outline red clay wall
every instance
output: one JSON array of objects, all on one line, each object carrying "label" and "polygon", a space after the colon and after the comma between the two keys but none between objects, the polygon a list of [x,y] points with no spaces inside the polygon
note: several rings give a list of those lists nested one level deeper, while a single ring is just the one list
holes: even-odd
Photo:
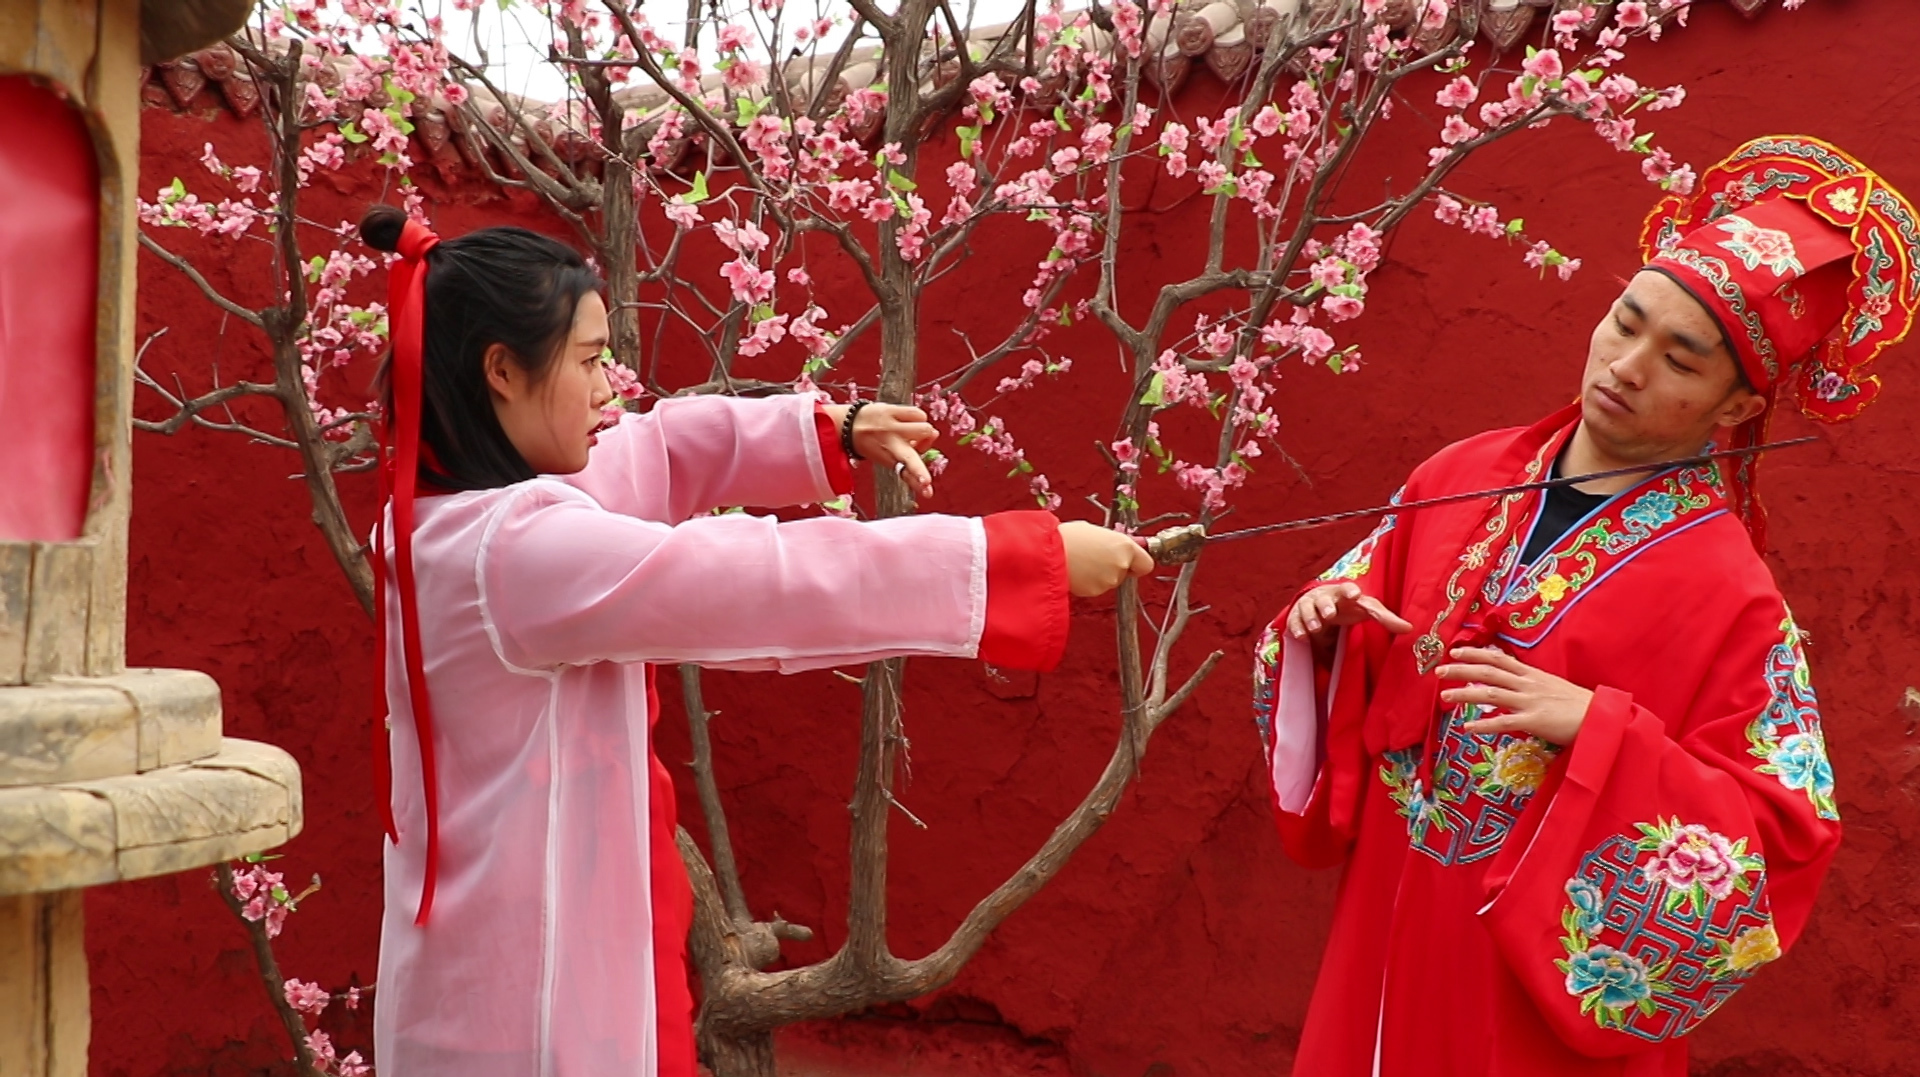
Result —
[{"label": "red clay wall", "polygon": [[[1315,971],[1336,878],[1285,864],[1270,830],[1247,705],[1252,636],[1297,582],[1355,539],[1357,528],[1228,547],[1208,556],[1186,665],[1217,646],[1230,656],[1190,705],[1161,730],[1135,791],[1056,883],[1013,918],[950,989],[933,1000],[787,1035],[790,1063],[809,1072],[1266,1076],[1286,1071]],[[1898,559],[1920,530],[1910,432],[1920,409],[1920,372],[1907,349],[1887,363],[1884,401],[1861,421],[1768,466],[1775,570],[1811,638],[1849,833],[1803,943],[1697,1035],[1697,1074],[1910,1074],[1920,1041],[1920,872],[1906,843],[1920,835],[1913,712],[1899,702],[1919,673],[1914,568]],[[224,685],[229,730],[292,750],[306,773],[307,831],[286,849],[289,879],[323,872],[327,888],[294,917],[280,948],[286,971],[338,989],[375,975],[379,839],[364,751],[371,665],[368,629],[311,525],[290,456],[222,435],[138,436],[129,651],[133,662],[206,669]],[[1571,285],[1536,281],[1511,251],[1416,218],[1394,242],[1358,334],[1369,363],[1359,376],[1290,375],[1282,438],[1311,484],[1276,462],[1264,468],[1239,517],[1250,523],[1380,500],[1417,460],[1455,437],[1533,419],[1570,395],[1588,331],[1636,260],[1631,242],[1652,195],[1630,163],[1571,125],[1494,147],[1457,186],[1489,196],[1588,266]],[[976,663],[916,663],[908,676],[913,779],[900,796],[931,828],[895,827],[893,922],[899,952],[924,953],[1039,842],[1103,766],[1115,725],[1109,608],[1083,607],[1062,672],[998,685]],[[1906,190],[1920,193],[1920,19],[1907,0],[1820,0],[1749,26],[1723,4],[1702,5],[1694,28],[1642,53],[1635,72],[1648,82],[1684,81],[1691,99],[1654,125],[1664,143],[1699,165],[1755,134],[1806,130],[1853,150]],[[281,1051],[241,936],[197,873],[93,891],[89,899],[95,1016],[94,1075],[261,1073]],[[816,958],[840,937],[857,694],[834,677],[710,676],[719,764],[755,910],[816,926],[824,941],[789,953]],[[1097,488],[1090,442],[1108,439],[1121,388],[1094,339],[1055,341],[1080,359],[1072,407],[1042,392],[1010,413],[1032,457],[1066,492]],[[166,325],[155,367],[256,374],[261,356],[174,272],[143,258],[141,335]],[[195,172],[202,142],[249,136],[209,102],[191,114],[145,113],[146,190]],[[1027,280],[1024,258],[967,278],[928,306],[925,371],[956,362],[945,311],[1014,303]],[[1124,255],[1144,276],[1192,266],[1200,207],[1190,201],[1155,215]],[[434,192],[444,232],[509,221],[556,230],[525,203],[466,188]],[[1020,490],[958,452],[940,506],[972,513],[1019,505]],[[258,254],[190,243],[216,283],[258,302]],[[314,218],[354,217],[372,191],[340,182],[313,198]],[[1181,100],[1192,114],[1215,109],[1208,75]],[[668,716],[663,756],[685,760],[684,726]],[[371,484],[347,478],[348,505],[366,520]],[[337,1043],[364,1044],[365,1015],[334,1028]],[[1425,143],[1399,145],[1392,165],[1404,174]]]}]

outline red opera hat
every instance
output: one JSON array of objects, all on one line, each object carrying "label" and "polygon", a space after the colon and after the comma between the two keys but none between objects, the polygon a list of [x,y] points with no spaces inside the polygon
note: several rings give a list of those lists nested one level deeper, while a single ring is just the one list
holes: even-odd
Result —
[{"label": "red opera hat", "polygon": [[1793,385],[1806,414],[1829,423],[1853,418],[1879,394],[1879,378],[1866,371],[1883,349],[1905,338],[1920,305],[1920,218],[1910,201],[1850,155],[1824,142],[1803,136],[1772,136],[1748,142],[1703,175],[1692,194],[1665,197],[1648,218],[1641,238],[1648,269],[1663,272],[1689,290],[1718,320],[1751,385],[1772,401],[1782,385]]}]

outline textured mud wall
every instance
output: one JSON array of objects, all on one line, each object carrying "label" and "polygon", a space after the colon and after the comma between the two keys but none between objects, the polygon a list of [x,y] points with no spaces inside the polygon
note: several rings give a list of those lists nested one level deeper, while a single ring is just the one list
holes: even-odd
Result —
[{"label": "textured mud wall", "polygon": [[[949,991],[924,1002],[790,1033],[785,1042],[795,1072],[1268,1076],[1287,1068],[1315,971],[1336,877],[1284,864],[1268,822],[1247,702],[1251,639],[1296,583],[1358,537],[1359,528],[1228,547],[1209,554],[1184,668],[1218,646],[1229,659],[1155,741],[1136,790],[1057,882],[1008,923]],[[1886,363],[1887,393],[1868,417],[1768,466],[1774,566],[1813,644],[1848,834],[1807,937],[1698,1034],[1696,1072],[1724,1077],[1910,1073],[1920,1041],[1920,868],[1907,843],[1920,835],[1914,721],[1899,700],[1920,674],[1915,572],[1905,558],[1920,531],[1910,433],[1920,409],[1920,345]],[[294,919],[281,948],[287,972],[340,988],[375,974],[379,838],[365,762],[371,664],[369,632],[310,523],[291,456],[224,435],[138,438],[130,613],[131,661],[208,670],[225,686],[229,729],[291,749],[307,774],[307,831],[285,851],[290,881],[321,871],[327,885]],[[1579,127],[1516,138],[1488,152],[1456,187],[1489,196],[1587,265],[1571,285],[1537,281],[1511,250],[1417,219],[1394,242],[1359,331],[1366,369],[1346,378],[1304,368],[1288,377],[1282,437],[1298,471],[1269,455],[1238,519],[1250,523],[1383,500],[1411,465],[1452,438],[1536,418],[1572,393],[1587,333],[1636,261],[1631,240],[1653,194],[1626,162]],[[1104,765],[1116,723],[1110,606],[1084,605],[1062,672],[997,681],[977,664],[919,662],[907,677],[912,779],[900,797],[930,828],[896,827],[892,916],[900,952],[924,953],[1038,844]],[[1637,71],[1647,82],[1685,81],[1689,103],[1650,124],[1674,151],[1702,165],[1741,140],[1778,130],[1815,132],[1865,157],[1905,190],[1920,193],[1920,17],[1908,0],[1822,0],[1749,26],[1723,4],[1698,10],[1693,28],[1644,53]],[[823,675],[708,677],[718,760],[754,910],[815,926],[823,941],[789,950],[794,960],[818,957],[840,938],[857,692]],[[94,962],[95,1074],[257,1073],[278,1050],[244,941],[197,875],[90,892],[89,935]],[[1092,442],[1109,440],[1122,388],[1103,341],[1060,334],[1051,343],[1077,359],[1074,401],[1038,392],[1008,413],[1030,454],[1065,492],[1097,488]],[[177,276],[148,258],[141,265],[141,333],[172,327],[154,347],[157,368],[259,375],[263,356]],[[950,281],[926,308],[925,371],[954,366],[961,312],[1011,308],[1027,282],[1026,256]],[[1163,188],[1123,257],[1144,282],[1197,266],[1203,206]],[[213,104],[193,113],[146,112],[144,190],[195,171],[202,142],[248,130]],[[445,232],[508,221],[559,231],[527,203],[478,189],[428,185]],[[939,506],[968,513],[1020,506],[1021,490],[958,450]],[[264,254],[188,243],[216,283],[259,302]],[[1379,191],[1379,177],[1416,168],[1428,136],[1414,135],[1359,165],[1349,190]],[[310,214],[321,221],[353,217],[373,191],[355,179],[320,191]],[[1192,115],[1217,111],[1214,83],[1200,75],[1180,103]],[[369,1039],[365,1015],[334,1015],[336,1043]],[[662,753],[687,759],[683,725],[669,715]],[[1011,228],[982,246],[1014,245],[1044,255],[1033,235]],[[371,511],[370,482],[343,484],[360,519]]]}]

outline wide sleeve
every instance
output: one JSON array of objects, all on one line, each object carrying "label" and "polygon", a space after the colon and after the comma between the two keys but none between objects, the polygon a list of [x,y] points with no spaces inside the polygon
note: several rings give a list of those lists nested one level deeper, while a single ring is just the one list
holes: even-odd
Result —
[{"label": "wide sleeve", "polygon": [[[1405,553],[1396,515],[1387,515],[1363,540],[1313,581],[1294,594],[1258,640],[1253,682],[1255,721],[1260,730],[1279,831],[1287,854],[1305,867],[1325,867],[1342,862],[1352,841],[1367,761],[1360,733],[1376,676],[1392,638],[1372,621],[1339,630],[1330,663],[1315,656],[1311,643],[1290,637],[1285,625],[1293,603],[1308,590],[1338,582],[1351,582],[1392,609],[1399,609],[1399,581]],[[1404,488],[1392,498],[1396,505],[1404,495]]]},{"label": "wide sleeve", "polygon": [[1594,1057],[1620,1055],[1680,1036],[1693,1028],[1799,937],[1841,833],[1821,724],[1798,629],[1776,595],[1750,601],[1715,650],[1711,671],[1688,713],[1671,724],[1614,688],[1598,688],[1581,729],[1490,866],[1484,921],[1503,959],[1559,1037],[1575,1050]]},{"label": "wide sleeve", "polygon": [[840,467],[841,483],[834,483],[833,458],[824,453],[814,399],[800,394],[758,399],[707,395],[663,400],[645,415],[627,414],[614,427],[600,433],[585,470],[560,480],[591,495],[607,511],[671,524],[722,506],[778,507],[829,500],[850,489],[850,472]]},{"label": "wide sleeve", "polygon": [[1005,516],[1045,518],[1046,525],[931,515],[863,522],[828,517],[788,522],[744,514],[699,517],[675,526],[614,514],[557,486],[534,484],[499,508],[486,526],[477,565],[482,620],[502,662],[529,672],[603,661],[686,662],[721,668],[797,670],[901,656],[991,657],[1012,668],[1050,668],[1063,652],[1067,620],[1064,555],[1049,513],[1018,513]]}]

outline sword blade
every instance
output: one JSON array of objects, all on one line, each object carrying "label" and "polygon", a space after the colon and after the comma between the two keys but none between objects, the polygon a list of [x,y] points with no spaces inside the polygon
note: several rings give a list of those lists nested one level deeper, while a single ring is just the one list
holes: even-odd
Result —
[{"label": "sword blade", "polygon": [[1724,450],[1681,459],[1428,498],[1399,504],[1388,504],[1210,534],[1203,539],[1208,544],[1236,540],[1257,535],[1313,529],[1349,521],[1414,511],[1425,508],[1567,486],[1606,479],[1653,473],[1711,463],[1723,459],[1758,455],[1763,452],[1808,444],[1820,440],[1815,436],[1807,436],[1738,449]]}]

